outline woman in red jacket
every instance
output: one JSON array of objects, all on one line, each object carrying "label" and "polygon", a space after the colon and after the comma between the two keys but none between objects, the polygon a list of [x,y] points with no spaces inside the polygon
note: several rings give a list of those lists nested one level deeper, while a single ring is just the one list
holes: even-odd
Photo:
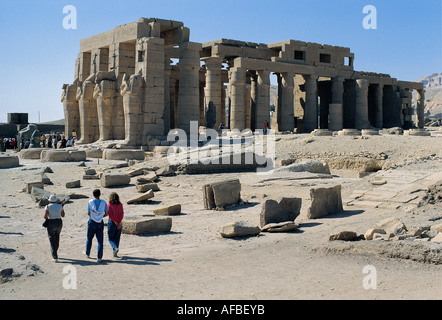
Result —
[{"label": "woman in red jacket", "polygon": [[108,213],[109,217],[108,226],[108,236],[110,244],[113,250],[113,256],[116,257],[119,250],[119,246],[122,229],[122,222],[124,215],[123,206],[120,201],[119,196],[117,193],[114,192],[110,194],[108,204]]}]

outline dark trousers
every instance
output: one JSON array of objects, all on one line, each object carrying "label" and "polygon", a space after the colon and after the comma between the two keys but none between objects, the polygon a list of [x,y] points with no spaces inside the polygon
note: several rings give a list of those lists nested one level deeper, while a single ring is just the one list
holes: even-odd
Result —
[{"label": "dark trousers", "polygon": [[52,256],[54,259],[58,259],[58,252],[57,254],[59,247],[60,235],[62,228],[62,220],[60,219],[49,219],[48,222],[47,231],[50,244],[51,248],[51,252]]},{"label": "dark trousers", "polygon": [[93,238],[96,237],[97,239],[98,244],[97,251],[97,259],[101,259],[103,255],[103,236],[104,224],[103,222],[99,223],[96,222],[90,219],[88,223],[87,233],[86,250],[86,255],[89,256],[91,251],[92,243]]}]

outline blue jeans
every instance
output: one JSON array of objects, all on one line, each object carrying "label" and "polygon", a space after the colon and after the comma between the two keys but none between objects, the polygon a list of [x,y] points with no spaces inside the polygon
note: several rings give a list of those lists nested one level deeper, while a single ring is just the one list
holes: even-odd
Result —
[{"label": "blue jeans", "polygon": [[98,250],[97,259],[101,259],[103,255],[103,236],[104,224],[103,222],[99,223],[96,222],[90,219],[88,223],[87,234],[86,251],[86,255],[89,256],[90,254],[92,243],[94,236],[97,238],[98,244]]},{"label": "blue jeans", "polygon": [[120,239],[122,231],[122,229],[121,227],[119,231],[117,228],[117,225],[112,221],[109,218],[108,227],[108,234],[109,242],[112,248],[115,249],[119,248]]}]

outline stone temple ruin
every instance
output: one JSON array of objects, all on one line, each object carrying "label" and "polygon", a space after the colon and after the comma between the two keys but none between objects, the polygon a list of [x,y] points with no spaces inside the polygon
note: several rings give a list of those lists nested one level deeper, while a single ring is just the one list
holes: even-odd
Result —
[{"label": "stone temple ruin", "polygon": [[[190,41],[190,31],[182,22],[152,18],[142,18],[135,22],[117,27],[113,30],[81,40],[79,54],[75,64],[75,79],[73,84],[64,84],[62,98],[66,120],[65,129],[67,135],[75,129],[79,137],[78,144],[86,144],[98,141],[121,140],[121,147],[152,147],[165,138],[170,129],[180,128],[189,133],[191,121],[198,121],[200,126],[217,129],[222,120],[229,129],[263,129],[266,119],[276,131],[311,132],[318,128],[333,130],[401,127],[408,128],[424,128],[424,92],[422,83],[400,81],[388,75],[354,70],[354,55],[349,48],[291,40],[267,44],[221,39],[200,44]],[[273,119],[270,119],[270,73],[277,75],[278,88]],[[414,108],[411,102],[413,89],[417,91],[417,104]]]}]

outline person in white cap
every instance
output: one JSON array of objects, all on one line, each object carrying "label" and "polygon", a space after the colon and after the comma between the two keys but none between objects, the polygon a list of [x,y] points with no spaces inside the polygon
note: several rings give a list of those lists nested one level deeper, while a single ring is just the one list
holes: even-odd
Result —
[{"label": "person in white cap", "polygon": [[62,205],[57,203],[57,198],[55,195],[51,195],[49,199],[49,204],[45,207],[44,212],[44,217],[47,223],[47,231],[49,239],[53,261],[56,262],[58,261],[58,252],[60,239],[60,235],[62,228],[62,217],[65,217],[64,209]]}]

